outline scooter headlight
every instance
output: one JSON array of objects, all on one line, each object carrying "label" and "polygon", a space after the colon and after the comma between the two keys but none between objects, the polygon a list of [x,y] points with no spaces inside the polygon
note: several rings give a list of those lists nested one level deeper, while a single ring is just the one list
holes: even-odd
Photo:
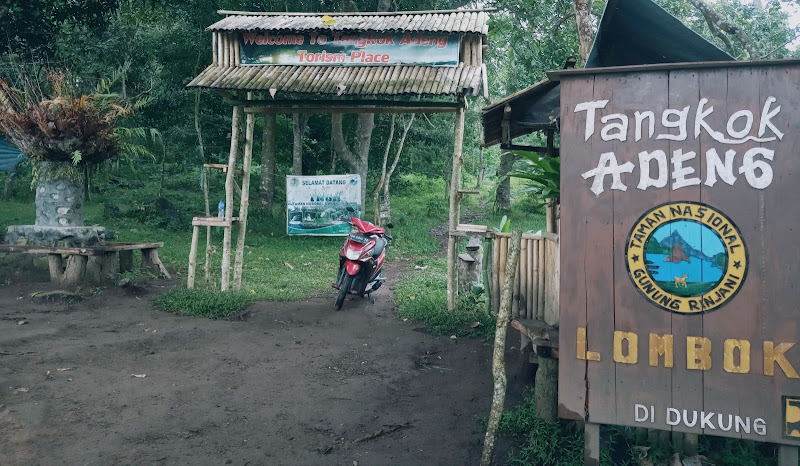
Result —
[{"label": "scooter headlight", "polygon": [[345,257],[349,260],[358,260],[361,252],[359,251],[354,250],[350,248],[346,248],[345,253]]}]

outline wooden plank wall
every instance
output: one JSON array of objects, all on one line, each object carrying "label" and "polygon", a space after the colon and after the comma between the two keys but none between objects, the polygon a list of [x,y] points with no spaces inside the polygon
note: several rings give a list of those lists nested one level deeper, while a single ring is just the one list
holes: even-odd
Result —
[{"label": "wooden plank wall", "polygon": [[[551,325],[558,326],[560,260],[559,255],[559,240],[557,235],[550,234],[546,235],[523,235],[519,261],[516,276],[512,301],[512,317],[543,320]],[[505,277],[504,273],[508,251],[510,234],[500,233],[489,240],[493,242],[491,263],[484,265],[493,269],[491,286],[492,308],[497,313],[499,306],[501,285]]]},{"label": "wooden plank wall", "polygon": [[[722,67],[714,69],[679,69],[573,76],[562,81],[561,151],[562,155],[562,199],[561,262],[564,278],[561,283],[563,311],[560,315],[559,416],[596,423],[652,428],[690,434],[709,434],[800,446],[800,436],[785,434],[789,420],[782,397],[798,397],[800,390],[797,312],[800,245],[795,234],[799,226],[797,176],[800,171],[798,124],[800,120],[800,66],[796,63]],[[641,216],[662,204],[688,202],[724,213],[736,227],[747,252],[747,268],[740,287],[724,306],[701,313],[671,312],[652,303],[631,278],[625,254],[631,230]],[[592,178],[581,176],[598,167],[601,154],[613,153],[619,166],[630,161],[631,169],[620,177],[627,189],[611,189],[611,175],[605,177],[603,193],[591,193]],[[754,147],[775,151],[764,163],[770,168],[770,183],[759,188],[748,181],[743,159]],[[670,160],[664,185],[637,185],[643,181],[641,155],[662,150]],[[705,102],[704,126],[728,133],[746,126],[748,135],[764,136],[765,142],[751,137],[734,142],[721,141],[708,130],[695,130],[700,99]],[[709,179],[709,170],[722,173],[706,159],[709,150],[736,155],[732,180]],[[626,140],[602,139],[603,118],[617,114],[627,115],[631,122]],[[689,113],[685,138],[664,126],[662,116],[666,108]],[[636,113],[651,110],[655,118],[655,135],[634,136]],[[591,118],[600,123],[593,133],[586,130],[587,112],[574,110],[579,103],[608,100]],[[784,369],[766,355],[767,349],[784,342],[787,349]],[[675,170],[686,170],[698,183],[675,187]],[[691,422],[693,412],[714,414],[713,424]],[[702,362],[693,351],[701,338],[711,351]],[[668,407],[682,414],[681,422],[667,422]],[[752,424],[731,429],[729,420],[735,417]],[[669,355],[656,340],[669,336]],[[692,152],[692,157],[678,164],[676,154]],[[742,125],[742,115],[754,115],[755,122]],[[650,408],[644,421],[636,405]],[[765,104],[770,99],[773,116],[766,117]],[[726,237],[731,251],[737,235]],[[727,349],[730,342],[739,346],[735,352]],[[756,419],[763,424],[760,432],[754,428]],[[767,120],[777,131],[764,126]],[[654,163],[649,177],[656,176]]]}]

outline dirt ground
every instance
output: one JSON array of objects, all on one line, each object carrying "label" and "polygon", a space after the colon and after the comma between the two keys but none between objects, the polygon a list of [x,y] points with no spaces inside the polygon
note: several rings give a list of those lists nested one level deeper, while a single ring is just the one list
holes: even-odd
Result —
[{"label": "dirt ground", "polygon": [[[136,291],[113,286],[77,302],[34,303],[31,293],[55,288],[45,282],[0,286],[0,464],[174,464],[295,465],[478,464],[484,436],[477,419],[487,416],[491,398],[491,347],[483,341],[430,336],[422,325],[399,321],[393,314],[390,288],[376,292],[374,305],[363,299],[349,299],[340,313],[332,310],[333,295],[301,302],[252,304],[243,320],[221,321],[181,317],[154,310],[151,300],[176,282],[153,280]],[[400,268],[392,263],[386,273],[389,283],[395,282]]]}]

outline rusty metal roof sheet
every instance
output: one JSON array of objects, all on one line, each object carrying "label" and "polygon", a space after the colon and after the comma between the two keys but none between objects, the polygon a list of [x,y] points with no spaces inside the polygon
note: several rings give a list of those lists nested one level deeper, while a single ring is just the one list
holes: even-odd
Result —
[{"label": "rusty metal roof sheet", "polygon": [[[453,10],[444,12],[403,12],[381,13],[308,13],[300,14],[256,13],[223,11],[219,12],[230,15],[208,27],[209,31],[290,31],[335,30],[389,32],[465,33],[486,35],[488,31],[487,23],[490,15],[484,10]],[[336,21],[329,25],[322,22],[325,15],[331,16],[327,22]]]},{"label": "rusty metal roof sheet", "polygon": [[274,89],[282,93],[345,95],[357,96],[406,95],[478,95],[481,89],[483,71],[481,67],[461,64],[456,67],[396,66],[354,66],[342,67],[320,66],[252,66],[242,67],[210,66],[191,81],[187,86],[226,90],[248,90],[253,91]]}]

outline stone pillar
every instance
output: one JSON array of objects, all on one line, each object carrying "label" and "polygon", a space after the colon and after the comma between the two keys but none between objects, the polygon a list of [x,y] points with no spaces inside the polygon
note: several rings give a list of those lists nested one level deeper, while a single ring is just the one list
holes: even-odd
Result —
[{"label": "stone pillar", "polygon": [[481,242],[478,238],[472,237],[466,248],[468,253],[459,255],[458,275],[459,293],[472,293],[472,287],[480,285],[481,280],[482,260],[482,251]]},{"label": "stone pillar", "polygon": [[[80,181],[73,181],[63,177],[53,179],[39,179],[36,190],[36,217],[35,226],[69,227],[84,226],[84,191]],[[51,172],[55,170],[55,164],[51,162],[42,162],[41,172]]]}]

